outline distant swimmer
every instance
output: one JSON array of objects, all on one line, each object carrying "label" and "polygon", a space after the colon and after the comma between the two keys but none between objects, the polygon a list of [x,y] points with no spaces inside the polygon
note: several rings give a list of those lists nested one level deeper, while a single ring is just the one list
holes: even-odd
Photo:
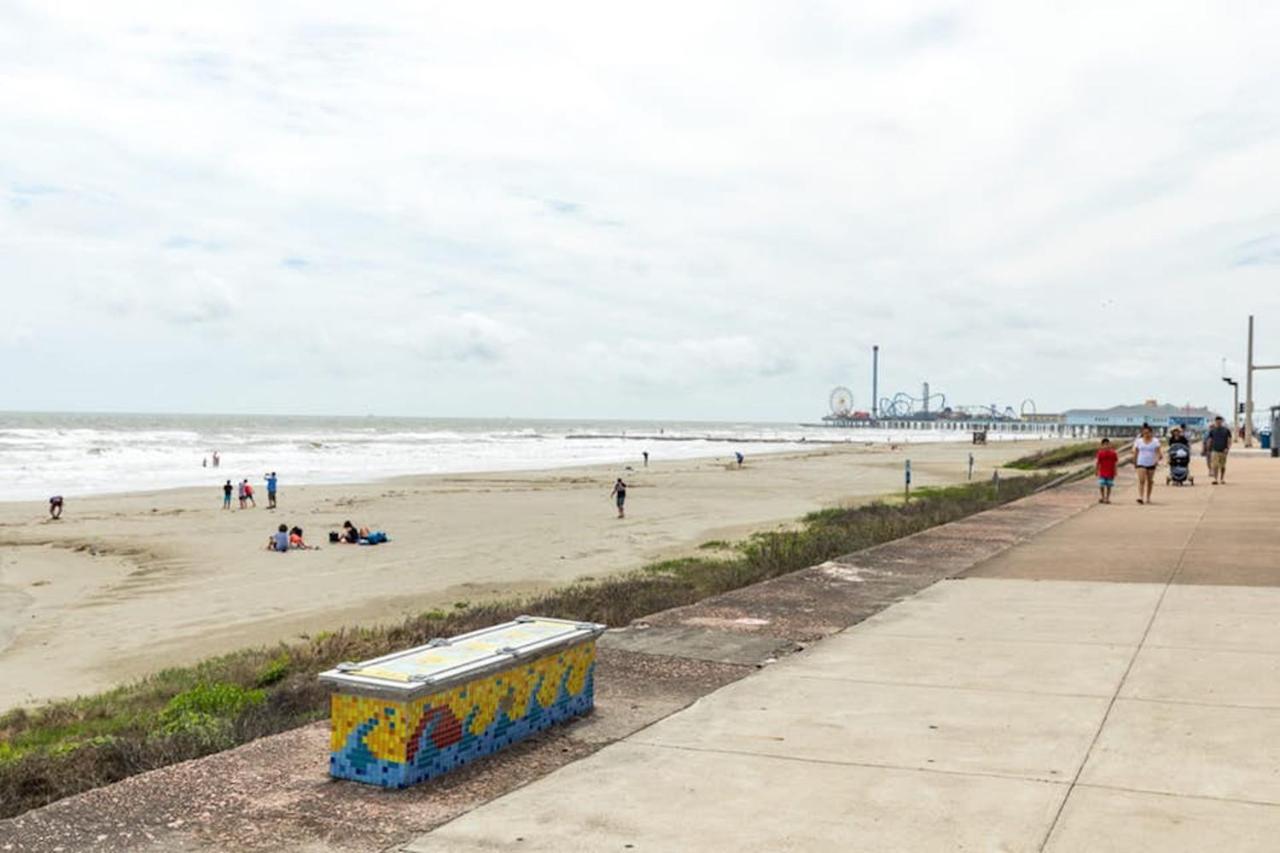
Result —
[{"label": "distant swimmer", "polygon": [[209,458],[206,457],[202,458],[202,468],[207,468],[208,466],[208,459]]},{"label": "distant swimmer", "polygon": [[264,475],[267,489],[268,499],[268,509],[274,509],[277,505],[277,476],[275,471],[268,474]]},{"label": "distant swimmer", "polygon": [[49,510],[51,519],[56,520],[60,519],[63,510],[64,500],[62,496],[59,495],[49,498]]},{"label": "distant swimmer", "polygon": [[212,452],[212,463],[214,468],[218,468],[220,464],[220,453],[216,450]]},{"label": "distant swimmer", "polygon": [[620,519],[625,517],[625,504],[627,489],[627,485],[621,478],[617,478],[610,496],[615,499],[617,510],[617,517]]},{"label": "distant swimmer", "polygon": [[231,499],[233,488],[231,481],[227,479],[223,487],[223,509],[228,511],[231,507]]}]

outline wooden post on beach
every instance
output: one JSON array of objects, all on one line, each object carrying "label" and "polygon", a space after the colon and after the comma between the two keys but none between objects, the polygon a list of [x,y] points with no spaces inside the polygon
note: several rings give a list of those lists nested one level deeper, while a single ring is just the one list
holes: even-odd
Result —
[{"label": "wooden post on beach", "polygon": [[967,479],[972,480],[974,464],[975,461],[972,453],[968,453],[968,472]]},{"label": "wooden post on beach", "polygon": [[905,480],[904,503],[909,502],[910,497],[911,475],[911,463],[909,459],[905,460],[904,476]]}]

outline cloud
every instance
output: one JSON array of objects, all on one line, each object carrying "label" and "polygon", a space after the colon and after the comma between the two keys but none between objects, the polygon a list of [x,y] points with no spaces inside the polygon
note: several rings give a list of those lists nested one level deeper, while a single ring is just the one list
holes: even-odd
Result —
[{"label": "cloud", "polygon": [[[951,400],[1014,403],[1030,395],[1046,410],[1154,396],[1214,402],[1222,356],[1240,357],[1245,313],[1280,329],[1280,293],[1268,279],[1279,262],[1280,54],[1273,49],[1280,9],[1135,3],[1116,6],[925,2],[908,4],[764,3],[509,5],[500,16],[464,5],[227,2],[213,6],[11,2],[0,9],[0,292],[30,330],[12,372],[36,377],[51,351],[91,353],[110,372],[153,363],[158,389],[191,380],[210,407],[268,410],[298,398],[363,413],[362,404],[330,393],[334,375],[432,391],[430,399],[397,395],[406,412],[448,413],[472,400],[493,401],[493,414],[634,413],[637,404],[671,415],[806,419],[822,411],[829,385],[847,383],[865,400],[871,343],[882,345],[881,391],[914,390],[926,379]],[[73,393],[36,381],[11,390],[12,406],[77,408]],[[257,380],[262,342],[272,341],[288,377]],[[137,410],[168,404],[139,382],[118,403]]]}]

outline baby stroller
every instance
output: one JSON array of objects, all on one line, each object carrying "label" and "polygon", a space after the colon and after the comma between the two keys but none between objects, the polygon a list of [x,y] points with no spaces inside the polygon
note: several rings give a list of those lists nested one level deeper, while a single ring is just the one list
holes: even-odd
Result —
[{"label": "baby stroller", "polygon": [[1194,477],[1190,475],[1190,468],[1191,454],[1188,446],[1180,443],[1171,445],[1169,449],[1169,468],[1166,480],[1166,485],[1176,485],[1181,486],[1188,483],[1194,486]]}]

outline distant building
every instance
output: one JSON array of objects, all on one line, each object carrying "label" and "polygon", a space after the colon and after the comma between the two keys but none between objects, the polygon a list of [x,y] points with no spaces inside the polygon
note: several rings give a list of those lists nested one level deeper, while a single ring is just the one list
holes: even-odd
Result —
[{"label": "distant building", "polygon": [[1064,423],[1064,415],[1056,413],[1028,413],[1023,415],[1020,419],[1028,423],[1051,424],[1060,424]]},{"label": "distant building", "polygon": [[1103,409],[1073,409],[1063,412],[1063,421],[1072,433],[1078,433],[1103,435],[1132,434],[1145,424],[1149,425],[1159,434],[1165,434],[1172,426],[1182,426],[1194,431],[1205,430],[1217,413],[1205,407],[1176,406],[1169,404],[1159,404],[1154,400],[1149,400],[1140,405],[1121,405]]}]

